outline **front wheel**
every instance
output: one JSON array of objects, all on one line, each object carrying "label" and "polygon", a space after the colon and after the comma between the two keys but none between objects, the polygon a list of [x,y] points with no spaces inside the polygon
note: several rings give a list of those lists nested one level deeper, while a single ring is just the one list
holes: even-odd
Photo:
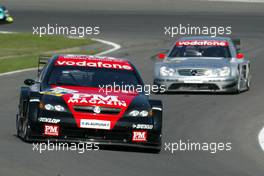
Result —
[{"label": "front wheel", "polygon": [[238,94],[241,93],[241,79],[242,78],[238,77],[237,83],[235,88],[233,92],[234,94]]},{"label": "front wheel", "polygon": [[28,116],[28,112],[26,113],[23,112],[23,108],[21,106],[19,109],[19,114],[17,114],[16,121],[16,126],[17,136],[19,137],[26,142],[29,142],[31,132],[29,124]]},{"label": "front wheel", "polygon": [[21,129],[20,136],[25,142],[29,142],[30,132],[30,128],[28,124],[28,119],[26,118],[22,124]]},{"label": "front wheel", "polygon": [[246,91],[250,90],[251,78],[249,76],[246,83]]}]

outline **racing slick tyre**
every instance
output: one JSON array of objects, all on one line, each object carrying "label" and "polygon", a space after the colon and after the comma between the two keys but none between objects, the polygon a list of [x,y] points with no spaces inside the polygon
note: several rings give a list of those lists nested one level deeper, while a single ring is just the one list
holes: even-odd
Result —
[{"label": "racing slick tyre", "polygon": [[240,83],[237,83],[237,88],[236,86],[235,94],[240,94],[241,93],[241,89],[240,86],[241,88]]},{"label": "racing slick tyre", "polygon": [[246,86],[246,91],[249,91],[250,89],[251,80],[251,76],[250,75],[247,79]]},{"label": "racing slick tyre", "polygon": [[249,79],[248,77],[246,81],[243,85],[243,87],[241,87],[241,80],[239,79],[235,90],[234,93],[237,94],[241,93],[242,92],[249,91],[250,89],[250,80],[251,82],[250,76]]},{"label": "racing slick tyre", "polygon": [[28,123],[28,119],[26,117],[24,120],[17,115],[16,122],[16,126],[17,136],[26,142],[29,142],[30,130]]},{"label": "racing slick tyre", "polygon": [[17,137],[20,137],[21,125],[20,124],[21,122],[18,116],[18,113],[16,116],[16,133]]},{"label": "racing slick tyre", "polygon": [[237,94],[241,93],[241,78],[239,77],[237,82],[236,87],[232,93],[235,94]]},{"label": "racing slick tyre", "polygon": [[156,95],[163,94],[167,93],[166,92],[166,90],[165,89],[161,89],[161,85],[156,83],[157,82],[153,81],[153,87],[156,86],[154,87],[158,87],[157,90],[158,91],[153,91],[152,89],[152,93]]},{"label": "racing slick tyre", "polygon": [[20,100],[19,104],[18,109],[19,110],[17,115],[16,116],[16,131],[17,137],[22,138],[22,135],[21,135],[23,128],[23,118],[25,113],[24,112],[24,106],[25,104],[23,100],[22,99],[21,94],[20,96]]},{"label": "racing slick tyre", "polygon": [[28,124],[28,118],[26,118],[22,124],[21,129],[22,127],[20,135],[22,139],[26,142],[30,142],[30,134],[31,134],[29,125]]},{"label": "racing slick tyre", "polygon": [[27,109],[25,113],[24,111],[23,113],[23,107],[20,108],[19,113],[17,116],[17,133],[18,137],[19,137],[26,142],[30,142],[31,131],[30,124],[30,120],[35,119],[33,118],[37,115],[36,110],[35,104],[28,104],[27,108],[24,109],[24,110]]}]

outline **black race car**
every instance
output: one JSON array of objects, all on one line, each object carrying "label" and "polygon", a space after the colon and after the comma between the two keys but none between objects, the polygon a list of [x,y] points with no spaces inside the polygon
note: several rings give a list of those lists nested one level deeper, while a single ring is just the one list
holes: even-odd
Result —
[{"label": "black race car", "polygon": [[[56,55],[48,60],[44,67],[39,71],[39,75],[37,80],[28,79],[24,81],[27,87],[21,87],[20,93],[19,110],[16,120],[17,128],[17,135],[26,141],[92,141],[100,144],[121,145],[140,147],[150,149],[159,152],[161,148],[162,114],[162,103],[158,100],[151,100],[142,92],[136,91],[139,89],[131,89],[134,87],[144,86],[143,82],[135,66],[128,61],[114,58],[107,57],[76,55]],[[39,64],[44,63],[40,59]]]}]

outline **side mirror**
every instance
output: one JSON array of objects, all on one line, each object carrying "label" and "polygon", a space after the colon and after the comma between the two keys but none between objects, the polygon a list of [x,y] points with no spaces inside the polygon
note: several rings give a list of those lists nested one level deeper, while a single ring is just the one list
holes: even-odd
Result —
[{"label": "side mirror", "polygon": [[25,85],[31,86],[35,84],[37,82],[35,80],[31,79],[26,79],[24,82]]},{"label": "side mirror", "polygon": [[165,59],[166,58],[166,54],[162,53],[159,53],[158,55],[157,53],[158,59]]},{"label": "side mirror", "polygon": [[236,58],[239,59],[244,59],[244,57],[245,57],[243,53],[237,53]]}]

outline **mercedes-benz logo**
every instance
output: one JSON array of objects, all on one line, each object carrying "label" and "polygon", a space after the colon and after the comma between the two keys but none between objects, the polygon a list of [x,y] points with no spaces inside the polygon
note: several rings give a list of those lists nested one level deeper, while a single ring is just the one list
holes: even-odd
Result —
[{"label": "mercedes-benz logo", "polygon": [[95,106],[93,110],[95,112],[93,113],[99,114],[101,112],[101,108],[97,106]]},{"label": "mercedes-benz logo", "polygon": [[192,76],[198,75],[196,74],[198,73],[197,70],[191,70],[190,72]]}]

